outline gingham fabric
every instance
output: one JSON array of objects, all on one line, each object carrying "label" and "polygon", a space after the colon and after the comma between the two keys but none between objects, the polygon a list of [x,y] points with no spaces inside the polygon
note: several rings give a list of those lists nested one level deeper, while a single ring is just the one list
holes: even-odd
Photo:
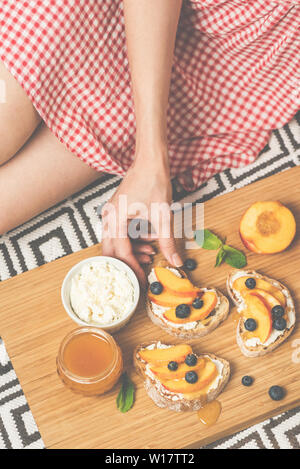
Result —
[{"label": "gingham fabric", "polygon": [[[271,129],[279,128],[292,118],[299,107],[299,48],[300,1],[252,0],[248,1],[184,0],[177,36],[168,113],[169,149],[172,177],[191,170],[194,183],[197,187],[216,173],[229,167],[238,167],[251,163],[268,141]],[[23,87],[48,126],[69,149],[96,170],[121,175],[125,174],[133,159],[135,143],[135,122],[126,47],[122,0],[0,0],[0,58]]]}]

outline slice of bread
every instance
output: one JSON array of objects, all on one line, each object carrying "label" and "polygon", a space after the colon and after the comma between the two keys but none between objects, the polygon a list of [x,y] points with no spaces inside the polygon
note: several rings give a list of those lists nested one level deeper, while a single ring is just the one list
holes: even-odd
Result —
[{"label": "slice of bread", "polygon": [[[211,313],[205,322],[197,321],[197,324],[193,328],[189,328],[189,326],[174,324],[164,318],[160,313],[161,307],[157,308],[149,299],[147,295],[146,300],[146,309],[149,317],[153,323],[164,330],[171,335],[177,338],[189,340],[197,339],[207,335],[220,325],[227,317],[229,312],[229,301],[224,295],[214,288],[200,288],[200,292],[210,291],[214,291],[218,298],[218,303],[215,309]],[[187,278],[185,271],[181,269],[175,268],[163,260],[159,265],[161,267],[167,267],[174,271],[176,270],[182,278]]]},{"label": "slice of bread", "polygon": [[273,339],[270,343],[269,340],[264,344],[258,344],[254,346],[250,346],[246,344],[247,341],[243,340],[243,333],[245,332],[244,321],[242,317],[239,321],[237,327],[237,332],[236,337],[237,343],[244,355],[248,357],[257,357],[262,356],[272,351],[282,344],[291,334],[295,326],[296,320],[296,315],[294,303],[291,295],[288,289],[278,281],[261,274],[255,271],[251,270],[246,271],[242,270],[239,271],[235,270],[228,275],[227,282],[227,287],[228,293],[240,313],[244,309],[245,303],[239,292],[233,288],[233,283],[237,275],[247,276],[259,279],[263,279],[281,291],[285,297],[286,301],[286,306],[285,311],[288,318],[287,328],[283,331],[279,333],[275,332],[274,341]]},{"label": "slice of bread", "polygon": [[184,397],[184,394],[178,394],[168,391],[154,375],[148,375],[146,367],[147,363],[142,360],[141,359],[138,353],[141,349],[144,349],[150,346],[157,348],[165,347],[165,345],[157,341],[150,343],[142,344],[136,347],[134,351],[133,361],[137,372],[144,379],[144,386],[148,395],[158,407],[165,408],[178,412],[185,411],[197,411],[206,404],[216,399],[223,390],[230,378],[230,367],[229,362],[210,353],[198,355],[198,358],[204,357],[208,357],[213,360],[218,362],[222,370],[219,375],[217,384],[214,388],[214,383],[212,383],[211,388],[206,395],[192,399],[188,399]]}]

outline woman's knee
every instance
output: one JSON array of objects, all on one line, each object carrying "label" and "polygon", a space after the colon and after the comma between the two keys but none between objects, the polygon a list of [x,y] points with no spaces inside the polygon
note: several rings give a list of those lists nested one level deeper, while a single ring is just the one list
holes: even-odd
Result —
[{"label": "woman's knee", "polygon": [[5,118],[0,111],[0,166],[4,164],[12,158],[23,146],[32,134],[35,129],[33,127],[31,131],[20,130],[10,119]]},{"label": "woman's knee", "polygon": [[41,119],[25,92],[10,73],[0,61],[0,64],[0,141],[0,166],[13,157],[29,138],[40,123]]}]

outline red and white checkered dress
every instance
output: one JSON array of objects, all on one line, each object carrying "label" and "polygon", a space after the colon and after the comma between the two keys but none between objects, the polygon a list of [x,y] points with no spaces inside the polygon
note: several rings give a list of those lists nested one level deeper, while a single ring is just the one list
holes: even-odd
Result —
[{"label": "red and white checkered dress", "polygon": [[[300,1],[276,0],[184,0],[177,38],[168,112],[169,148],[172,177],[191,170],[196,187],[214,174],[229,167],[238,167],[252,162],[268,141],[271,129],[283,126],[299,109],[299,41]],[[135,121],[131,89],[131,82],[126,50],[122,0],[0,0],[0,58],[26,91],[42,118],[59,139],[76,155],[96,170],[124,175],[133,160],[135,141]]]}]

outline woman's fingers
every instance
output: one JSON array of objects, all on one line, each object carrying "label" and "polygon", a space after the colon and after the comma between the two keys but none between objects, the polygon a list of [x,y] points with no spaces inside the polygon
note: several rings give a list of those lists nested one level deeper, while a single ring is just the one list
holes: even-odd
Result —
[{"label": "woman's fingers", "polygon": [[135,256],[138,262],[143,265],[148,265],[152,263],[152,259],[151,256],[144,254],[135,254]]},{"label": "woman's fingers", "polygon": [[156,252],[153,247],[149,244],[140,242],[133,242],[132,244],[134,253],[141,253],[146,254],[150,256],[156,254]]},{"label": "woman's fingers", "polygon": [[174,237],[171,234],[170,238],[162,238],[159,240],[159,244],[162,252],[167,260],[174,266],[177,267],[181,267],[183,264],[182,260],[180,256],[177,251]]},{"label": "woman's fingers", "polygon": [[102,255],[108,256],[115,257],[123,261],[127,264],[133,269],[137,276],[142,286],[145,287],[146,285],[146,277],[140,263],[149,263],[148,260],[152,261],[150,257],[142,253],[141,256],[146,256],[139,259],[136,256],[133,252],[131,244],[129,238],[113,238],[105,237],[102,241]]},{"label": "woman's fingers", "polygon": [[151,245],[144,243],[132,243],[133,249],[134,255],[135,253],[136,258],[140,264],[151,264],[153,260],[152,257],[156,252],[155,251]]},{"label": "woman's fingers", "polygon": [[142,286],[145,287],[146,285],[146,277],[144,272],[141,266],[133,252],[132,246],[129,237],[125,238],[119,238],[114,240],[115,256],[129,265],[133,269],[137,276]]},{"label": "woman's fingers", "polygon": [[129,236],[133,242],[144,242],[151,243],[159,238],[156,232],[153,232],[153,230],[152,226],[148,220],[135,219],[131,219],[128,225],[128,232]]},{"label": "woman's fingers", "polygon": [[153,243],[153,242],[158,240],[159,238],[158,234],[154,233],[149,233],[148,235],[144,234],[139,237],[135,239],[132,240],[135,242],[140,242]]},{"label": "woman's fingers", "polygon": [[181,258],[177,251],[175,240],[173,232],[173,214],[169,208],[165,207],[161,211],[155,222],[155,229],[159,236],[159,245],[162,252],[165,257],[170,263],[176,267],[179,267],[183,265],[182,259]]},{"label": "woman's fingers", "polygon": [[101,245],[102,247],[102,255],[110,257],[114,257],[115,252],[113,243],[111,239],[109,238],[104,238],[102,241]]}]

